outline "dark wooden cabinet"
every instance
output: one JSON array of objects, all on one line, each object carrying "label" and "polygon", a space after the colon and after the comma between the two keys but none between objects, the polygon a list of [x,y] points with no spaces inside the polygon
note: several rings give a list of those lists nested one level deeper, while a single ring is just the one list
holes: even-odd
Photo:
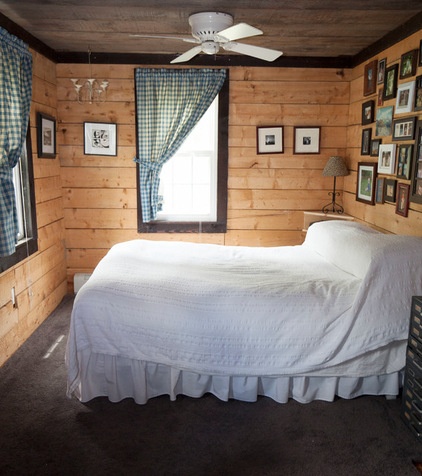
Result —
[{"label": "dark wooden cabinet", "polygon": [[422,440],[422,296],[413,296],[412,301],[408,344],[406,354],[406,361],[405,376],[402,399],[402,416],[405,422],[417,437]]}]

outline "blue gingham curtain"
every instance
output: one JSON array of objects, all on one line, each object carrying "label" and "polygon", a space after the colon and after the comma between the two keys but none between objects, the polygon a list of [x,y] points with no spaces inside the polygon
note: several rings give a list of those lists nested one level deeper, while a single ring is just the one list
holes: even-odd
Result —
[{"label": "blue gingham curtain", "polygon": [[162,167],[176,152],[187,136],[209,107],[222,87],[226,76],[225,70],[209,69],[144,69],[138,68],[135,72],[135,81],[137,102],[136,107],[138,126],[138,154],[134,161],[139,162],[139,172],[141,201],[143,222],[148,222],[155,219],[157,211],[159,177]]},{"label": "blue gingham curtain", "polygon": [[19,159],[25,139],[28,125],[32,90],[32,57],[26,44],[0,27],[0,173],[0,256],[8,256],[14,253],[17,240],[18,225],[13,180],[13,170]]}]

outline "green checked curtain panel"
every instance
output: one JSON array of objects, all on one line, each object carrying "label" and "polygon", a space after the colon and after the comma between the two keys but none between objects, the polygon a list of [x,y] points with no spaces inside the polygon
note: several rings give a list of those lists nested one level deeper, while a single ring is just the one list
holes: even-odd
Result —
[{"label": "green checked curtain panel", "polygon": [[17,232],[18,228],[13,179],[13,169],[19,160],[26,135],[28,125],[32,90],[32,57],[26,44],[0,27],[0,160],[0,256],[8,256],[14,253],[17,240]]},{"label": "green checked curtain panel", "polygon": [[139,165],[140,195],[143,222],[148,222],[155,219],[157,211],[159,177],[163,164],[171,158],[182,144],[189,133],[207,110],[219,92],[224,82],[226,74],[225,70],[209,69],[145,69],[137,68],[135,72],[138,156],[134,159]]}]

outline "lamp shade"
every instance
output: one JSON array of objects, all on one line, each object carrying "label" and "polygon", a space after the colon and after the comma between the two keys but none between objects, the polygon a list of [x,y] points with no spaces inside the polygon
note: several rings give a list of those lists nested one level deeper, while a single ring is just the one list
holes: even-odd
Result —
[{"label": "lamp shade", "polygon": [[324,168],[322,175],[325,176],[337,177],[338,176],[345,176],[349,174],[349,172],[341,156],[331,156],[328,161]]}]

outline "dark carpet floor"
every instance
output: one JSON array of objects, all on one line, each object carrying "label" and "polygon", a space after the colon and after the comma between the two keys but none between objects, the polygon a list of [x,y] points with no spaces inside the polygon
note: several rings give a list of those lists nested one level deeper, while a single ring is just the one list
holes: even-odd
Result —
[{"label": "dark carpet floor", "polygon": [[279,404],[268,398],[261,398],[255,403],[233,401],[223,402],[210,395],[197,399],[180,396],[174,403],[167,397],[152,398],[146,405],[137,405],[131,399],[114,404],[102,397],[85,404],[65,398],[66,372],[64,364],[64,352],[73,298],[68,295],[57,309],[10,360],[0,370],[0,475],[144,475],[217,476],[294,475],[403,476],[420,474],[412,462],[422,460],[422,445],[400,419],[400,399],[389,401],[382,397],[364,397],[353,400],[337,400],[331,403],[315,402],[304,405],[291,400],[286,404]]}]

